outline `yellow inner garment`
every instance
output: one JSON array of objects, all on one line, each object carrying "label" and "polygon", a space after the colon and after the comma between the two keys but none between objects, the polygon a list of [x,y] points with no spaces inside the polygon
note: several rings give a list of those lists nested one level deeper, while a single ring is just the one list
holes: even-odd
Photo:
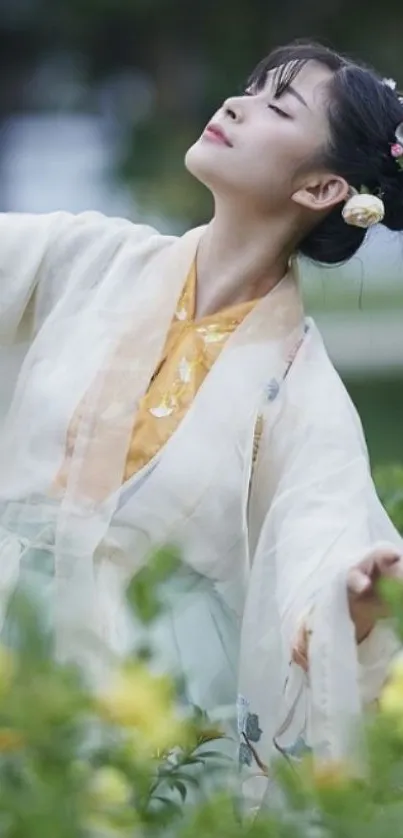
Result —
[{"label": "yellow inner garment", "polygon": [[194,262],[189,273],[168,334],[161,361],[139,406],[131,437],[124,476],[126,482],[152,459],[170,438],[187,412],[206,376],[219,356],[227,340],[255,305],[256,301],[250,301],[227,308],[218,313],[195,320],[196,292],[196,267]]},{"label": "yellow inner garment", "polygon": [[[227,308],[216,314],[195,320],[196,294],[196,268],[194,263],[190,270],[168,333],[161,361],[151,380],[147,393],[140,402],[132,430],[123,479],[125,483],[152,459],[170,438],[185,415],[210,369],[220,354],[227,340],[254,306],[256,301],[247,302]],[[87,489],[89,496],[103,500],[108,482],[104,473],[108,471],[108,462],[99,462],[96,457],[89,457],[86,470]],[[54,484],[54,491],[58,493],[66,488],[71,457],[73,452],[82,409],[79,407],[70,424],[67,436],[65,458]],[[110,397],[113,402],[113,386]]]}]

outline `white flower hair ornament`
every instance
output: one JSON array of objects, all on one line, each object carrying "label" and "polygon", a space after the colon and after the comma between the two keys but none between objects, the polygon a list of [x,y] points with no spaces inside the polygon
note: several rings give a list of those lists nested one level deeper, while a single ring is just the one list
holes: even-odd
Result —
[{"label": "white flower hair ornament", "polygon": [[364,191],[358,192],[354,189],[350,189],[350,195],[345,204],[342,211],[342,216],[344,220],[348,225],[366,229],[382,222],[385,215],[385,207],[382,198]]}]

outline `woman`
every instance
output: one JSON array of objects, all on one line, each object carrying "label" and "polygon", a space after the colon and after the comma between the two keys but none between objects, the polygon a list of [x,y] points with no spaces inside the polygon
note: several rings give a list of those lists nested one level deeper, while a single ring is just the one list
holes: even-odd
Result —
[{"label": "woman", "polygon": [[87,661],[95,678],[102,677],[104,660],[84,638],[91,632],[120,654],[131,646],[135,629],[127,621],[123,604],[126,581],[143,565],[153,546],[175,540],[182,549],[186,569],[168,615],[154,629],[155,646],[164,664],[178,668],[187,675],[189,700],[220,717],[238,701],[241,759],[261,778],[274,746],[294,742],[300,735],[322,758],[346,756],[350,721],[378,695],[397,642],[385,623],[374,585],[380,575],[402,575],[402,541],[379,504],[371,481],[364,439],[358,417],[328,358],[313,321],[305,320],[298,284],[296,256],[302,254],[325,265],[348,260],[357,251],[371,222],[382,220],[391,230],[403,229],[403,175],[398,164],[395,133],[403,119],[403,107],[395,91],[372,73],[319,46],[295,45],[275,51],[256,68],[243,95],[227,100],[187,155],[186,166],[213,194],[216,209],[210,224],[178,238],[97,214],[2,217],[0,336],[4,345],[16,342],[24,316],[32,340],[17,381],[2,436],[0,577],[3,604],[19,579],[43,592],[55,631],[58,655]]}]

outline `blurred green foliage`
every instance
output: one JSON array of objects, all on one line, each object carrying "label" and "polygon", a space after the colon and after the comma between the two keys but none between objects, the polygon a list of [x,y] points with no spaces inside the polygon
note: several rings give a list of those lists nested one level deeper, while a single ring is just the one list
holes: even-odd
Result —
[{"label": "blurred green foliage", "polygon": [[[159,836],[177,824],[190,791],[194,807],[201,801],[201,778],[207,766],[210,777],[218,777],[224,770],[227,761],[209,748],[209,743],[222,736],[197,707],[185,712],[173,680],[150,671],[136,649],[124,662],[113,666],[106,686],[94,695],[84,671],[70,664],[56,663],[52,651],[52,639],[40,609],[25,592],[18,591],[10,603],[7,616],[7,635],[13,639],[13,647],[0,646],[0,835],[4,838],[116,838],[120,836]],[[165,549],[150,558],[146,576],[140,574],[130,587],[127,597],[138,619],[150,624],[150,603],[154,603],[155,617],[162,611],[159,605],[161,586],[174,572],[179,560],[173,551]]]},{"label": "blurred green foliage", "polygon": [[361,379],[356,377],[346,382],[350,394],[357,408],[364,426],[372,466],[376,468],[393,465],[394,461],[403,462],[403,439],[402,435],[403,419],[403,379],[397,374],[371,378],[367,376]]},{"label": "blurred green foliage", "polygon": [[[0,833],[3,838],[143,838],[174,836],[178,838],[379,838],[403,838],[403,662],[395,663],[380,702],[380,713],[369,715],[364,730],[367,752],[366,771],[359,776],[352,774],[348,765],[340,763],[314,764],[309,756],[290,761],[282,759],[270,769],[268,804],[253,821],[242,815],[231,763],[217,758],[218,732],[210,728],[206,716],[198,710],[187,716],[180,709],[173,682],[151,673],[134,652],[111,676],[111,684],[94,695],[82,670],[55,662],[40,610],[20,592],[14,597],[8,616],[19,644],[12,650],[0,646]],[[149,602],[161,603],[161,588],[178,566],[177,555],[165,549],[150,559],[148,574],[132,582],[128,596],[138,619],[143,614],[146,626],[151,621]],[[403,639],[403,588],[395,583],[385,587],[385,593]],[[402,484],[402,468],[383,478],[385,495],[388,480]],[[164,737],[165,747],[155,747],[159,736]]]},{"label": "blurred green foliage", "polygon": [[375,471],[375,480],[379,496],[389,515],[392,519],[400,533],[403,535],[403,464],[397,464],[395,465],[380,467]]},{"label": "blurred green foliage", "polygon": [[207,120],[225,97],[239,90],[253,67],[273,46],[301,37],[318,39],[374,65],[385,75],[403,79],[403,58],[401,48],[401,5],[395,0],[386,0],[382,5],[356,0],[353,5],[347,0],[329,0],[321,4],[313,0],[284,0],[280,3],[270,0],[205,0],[201,3],[191,3],[187,0],[28,0],[24,3],[4,4],[0,10],[0,61],[9,72],[18,62],[29,73],[39,61],[56,52],[79,56],[84,63],[86,79],[90,85],[129,71],[135,71],[147,77],[154,89],[153,104],[138,124],[135,103],[127,118],[133,117],[133,129],[128,135],[122,158],[121,174],[135,185],[146,205],[166,209],[170,216],[195,224],[205,218],[210,206],[205,194],[183,170],[182,159],[189,144],[196,139]]},{"label": "blurred green foliage", "polygon": [[[384,75],[395,77],[403,88],[403,53],[401,47],[402,5],[395,0],[385,0],[381,5],[363,0],[328,0],[319,4],[316,0],[232,0],[204,0],[200,3],[183,0],[17,0],[0,4],[0,61],[4,82],[0,89],[0,117],[25,107],[34,69],[56,56],[71,56],[82,74],[86,92],[82,106],[96,112],[100,106],[97,91],[106,83],[128,73],[145,80],[150,99],[146,108],[135,97],[124,98],[124,112],[119,111],[120,133],[118,172],[144,208],[178,220],[178,227],[200,223],[210,217],[211,197],[184,169],[183,157],[223,98],[239,90],[255,63],[274,46],[301,36],[318,39],[373,65]],[[378,465],[402,459],[403,381],[398,375],[394,378],[346,382],[365,426],[373,465]],[[364,308],[401,307],[401,290],[365,295]],[[355,310],[360,303],[360,291],[355,287],[326,301],[325,308]],[[324,306],[324,301],[307,300],[313,311]],[[326,295],[331,284],[326,276]]]}]

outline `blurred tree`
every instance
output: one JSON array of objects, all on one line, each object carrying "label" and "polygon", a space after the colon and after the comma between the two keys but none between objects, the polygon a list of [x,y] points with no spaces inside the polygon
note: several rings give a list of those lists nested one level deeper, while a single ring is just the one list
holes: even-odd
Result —
[{"label": "blurred tree", "polygon": [[132,114],[125,114],[127,143],[122,156],[120,174],[136,188],[136,194],[150,207],[163,206],[171,216],[197,222],[205,218],[210,202],[204,191],[183,171],[183,154],[222,99],[238,88],[256,62],[274,45],[298,37],[317,38],[373,64],[384,74],[403,78],[403,64],[399,23],[402,19],[401,5],[395,0],[386,0],[381,6],[359,0],[329,0],[318,5],[317,0],[282,0],[281,4],[270,0],[203,0],[202,4],[183,0],[13,0],[0,0],[0,61],[8,81],[0,92],[0,112],[24,104],[23,86],[36,64],[57,51],[83,56],[88,83],[96,87],[120,73],[139,72],[149,78],[154,93],[151,107],[139,116],[135,99]]}]

